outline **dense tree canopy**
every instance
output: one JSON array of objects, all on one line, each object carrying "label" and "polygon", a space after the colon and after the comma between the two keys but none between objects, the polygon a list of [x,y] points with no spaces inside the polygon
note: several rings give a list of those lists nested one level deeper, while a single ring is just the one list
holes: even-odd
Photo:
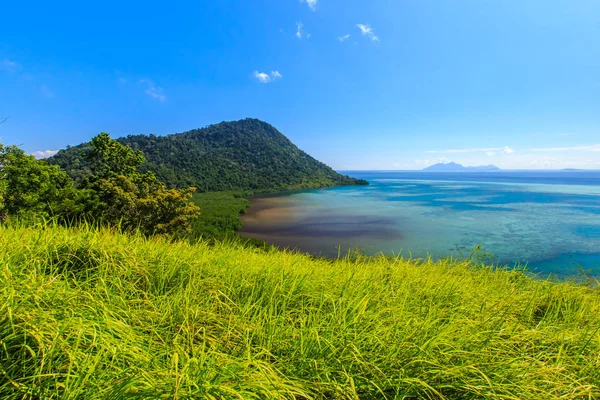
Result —
[{"label": "dense tree canopy", "polygon": [[87,154],[86,163],[89,167],[87,176],[76,185],[74,180],[56,165],[50,165],[44,160],[37,160],[17,147],[0,145],[0,218],[4,221],[8,215],[23,218],[39,217],[56,218],[62,222],[76,222],[83,219],[92,219],[97,222],[120,226],[123,230],[138,230],[145,234],[178,234],[189,231],[192,223],[199,217],[199,207],[189,201],[196,188],[169,189],[150,172],[143,173],[138,170],[144,159],[141,153],[110,138],[108,134],[102,133],[91,140],[91,150]]},{"label": "dense tree canopy", "polygon": [[91,173],[85,180],[83,185],[97,194],[99,201],[96,214],[105,222],[116,224],[127,230],[137,229],[146,234],[174,234],[189,231],[191,223],[199,216],[199,208],[188,201],[196,188],[176,189],[169,189],[151,173],[140,173],[137,168],[145,161],[141,153],[110,138],[107,133],[102,133],[91,140],[92,150],[86,154]]},{"label": "dense tree canopy", "polygon": [[85,214],[86,208],[90,203],[92,195],[88,190],[78,190],[70,177],[56,165],[49,165],[46,161],[37,159],[15,146],[5,146],[0,143],[0,217],[4,218],[9,215],[22,217],[41,216],[46,218],[51,217],[59,217],[63,219],[77,218]]},{"label": "dense tree canopy", "polygon": [[132,176],[136,174],[139,166],[144,162],[144,158],[140,151],[133,151],[131,148],[111,139],[109,134],[102,132],[91,140],[91,150],[87,155],[87,160],[90,166],[92,172],[96,178],[109,178],[115,176]]},{"label": "dense tree canopy", "polygon": [[[142,153],[146,160],[140,167],[141,172],[152,172],[170,187],[180,187],[195,186],[200,192],[234,190],[271,191],[344,185],[366,184],[366,182],[338,174],[333,169],[318,161],[299,149],[288,139],[270,124],[254,119],[247,119],[235,122],[226,122],[179,134],[164,136],[145,135],[129,136],[117,140]],[[93,151],[92,143],[87,143],[59,152],[50,162],[58,164],[77,180],[81,180],[92,174],[92,166],[86,159],[86,155]]]}]

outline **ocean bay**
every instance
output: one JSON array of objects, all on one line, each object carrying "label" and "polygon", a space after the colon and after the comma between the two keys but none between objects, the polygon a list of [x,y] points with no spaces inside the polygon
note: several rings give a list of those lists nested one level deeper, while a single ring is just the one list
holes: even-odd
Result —
[{"label": "ocean bay", "polygon": [[243,221],[242,235],[263,240],[284,248],[294,248],[319,256],[334,257],[355,248],[371,254],[381,252],[421,258],[431,256],[435,258],[468,256],[476,246],[481,245],[487,261],[502,265],[528,264],[529,268],[543,276],[554,274],[563,277],[580,274],[580,269],[591,275],[600,274],[600,172],[586,171],[540,171],[532,172],[504,171],[493,173],[471,173],[465,174],[406,172],[348,172],[351,176],[369,181],[371,185],[362,187],[343,187],[297,192],[255,199]]}]

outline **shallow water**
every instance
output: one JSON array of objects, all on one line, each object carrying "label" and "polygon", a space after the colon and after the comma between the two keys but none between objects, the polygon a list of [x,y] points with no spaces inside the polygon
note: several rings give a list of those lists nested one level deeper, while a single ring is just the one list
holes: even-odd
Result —
[{"label": "shallow water", "polygon": [[346,187],[307,191],[256,199],[245,217],[242,235],[261,239],[281,247],[296,248],[316,255],[335,256],[352,248],[359,248],[370,253],[382,252],[427,257],[466,257],[479,244],[485,251],[476,254],[490,262],[506,265],[525,264],[542,275],[555,274],[562,277],[579,274],[582,269],[589,275],[600,275],[600,172],[569,171],[553,172],[513,172],[453,174],[410,172],[346,172],[352,176],[368,180],[372,185],[364,187]]}]

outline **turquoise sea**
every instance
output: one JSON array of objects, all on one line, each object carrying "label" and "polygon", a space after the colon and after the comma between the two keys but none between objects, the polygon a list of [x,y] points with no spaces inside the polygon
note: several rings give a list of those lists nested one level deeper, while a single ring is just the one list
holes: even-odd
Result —
[{"label": "turquoise sea", "polygon": [[351,176],[368,180],[371,185],[363,187],[343,187],[290,193],[255,199],[244,221],[242,235],[262,239],[281,247],[294,248],[316,255],[335,256],[355,247],[370,253],[382,252],[417,257],[468,257],[476,246],[481,245],[483,249],[476,256],[501,265],[525,265],[541,275],[555,274],[561,277],[577,275],[600,275],[600,171],[513,171],[486,173],[452,173],[343,171]]}]

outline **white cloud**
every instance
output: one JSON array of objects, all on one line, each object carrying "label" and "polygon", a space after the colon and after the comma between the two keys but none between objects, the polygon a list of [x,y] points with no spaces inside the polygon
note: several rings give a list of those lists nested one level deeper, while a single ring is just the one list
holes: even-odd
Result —
[{"label": "white cloud", "polygon": [[375,34],[372,28],[367,24],[357,24],[357,26],[360,30],[363,36],[366,36],[370,38],[374,41],[379,41],[379,39]]},{"label": "white cloud", "polygon": [[531,149],[531,151],[536,152],[555,152],[578,151],[585,151],[600,152],[600,144],[593,144],[595,145],[577,146],[571,147],[549,148],[539,148]]},{"label": "white cloud", "polygon": [[55,97],[54,92],[51,91],[47,85],[43,84],[40,88],[41,92],[46,98],[51,99]]},{"label": "white cloud", "polygon": [[318,2],[318,0],[300,0],[301,3],[307,3],[308,6],[314,11],[316,11],[316,6]]},{"label": "white cloud", "polygon": [[265,84],[269,83],[278,79],[281,79],[282,77],[281,73],[278,71],[273,71],[269,74],[262,72],[254,71],[254,77],[260,82],[264,84]]},{"label": "white cloud", "polygon": [[254,77],[260,81],[258,82],[265,83],[269,83],[271,80],[270,76],[268,74],[255,71],[254,73]]},{"label": "white cloud", "polygon": [[37,151],[31,154],[36,158],[39,159],[43,159],[51,157],[58,153],[58,150],[46,150],[42,151]]},{"label": "white cloud", "polygon": [[22,68],[21,65],[13,61],[6,59],[0,64],[0,68],[9,72],[12,73],[19,71]]},{"label": "white cloud", "polygon": [[146,85],[146,88],[145,93],[151,98],[160,102],[165,102],[166,100],[166,96],[164,95],[164,91],[162,87],[155,85],[153,81],[147,79],[143,79],[139,81],[140,83]]},{"label": "white cloud", "polygon": [[350,38],[351,35],[350,34],[346,34],[346,35],[340,37],[337,39],[341,42],[343,42]]},{"label": "white cloud", "polygon": [[438,154],[445,154],[468,153],[473,153],[482,152],[486,153],[491,152],[501,152],[505,154],[511,154],[515,152],[515,150],[507,146],[499,148],[479,148],[457,149],[435,150],[428,151],[425,153]]},{"label": "white cloud", "polygon": [[491,157],[495,155],[496,153],[492,151],[487,151],[486,154],[487,156]]},{"label": "white cloud", "polygon": [[296,36],[298,39],[302,39],[304,34],[303,33],[303,24],[300,22],[299,22],[296,24],[297,28]]}]

